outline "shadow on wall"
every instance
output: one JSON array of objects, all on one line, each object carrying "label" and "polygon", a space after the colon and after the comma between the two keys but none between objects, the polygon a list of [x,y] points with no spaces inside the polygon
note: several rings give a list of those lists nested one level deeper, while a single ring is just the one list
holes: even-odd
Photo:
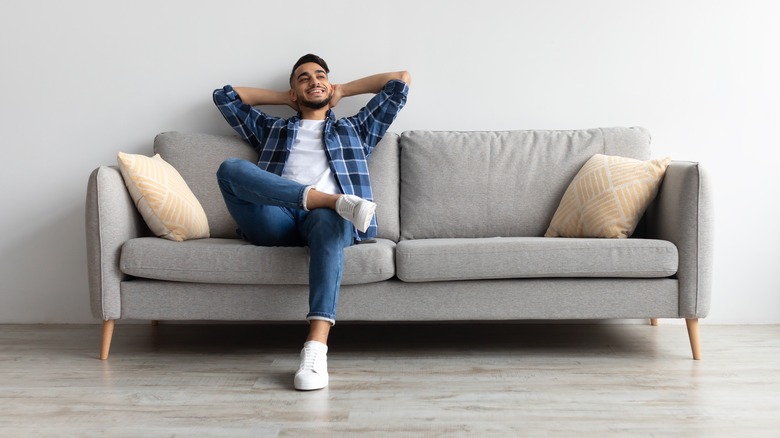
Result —
[{"label": "shadow on wall", "polygon": [[[53,211],[45,222],[36,222],[36,228],[19,230],[10,238],[4,238],[0,251],[0,323],[87,323],[95,321],[90,312],[86,262],[86,249],[84,223],[85,200],[66,210]],[[84,175],[84,194],[88,175]]]}]

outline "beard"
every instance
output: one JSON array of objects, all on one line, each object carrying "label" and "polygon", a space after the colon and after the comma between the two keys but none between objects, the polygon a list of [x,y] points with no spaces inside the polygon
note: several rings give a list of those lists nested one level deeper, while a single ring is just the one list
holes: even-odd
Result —
[{"label": "beard", "polygon": [[322,108],[328,105],[331,100],[332,94],[331,94],[319,101],[312,101],[305,99],[306,98],[301,99],[300,105],[312,109],[317,110]]},{"label": "beard", "polygon": [[329,97],[328,97],[318,102],[316,101],[302,100],[301,105],[314,110],[320,109],[326,106],[330,103],[331,98]]}]

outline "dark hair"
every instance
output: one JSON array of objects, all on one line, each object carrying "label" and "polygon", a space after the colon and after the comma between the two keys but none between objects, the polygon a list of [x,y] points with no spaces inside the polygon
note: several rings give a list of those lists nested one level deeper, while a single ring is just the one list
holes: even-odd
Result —
[{"label": "dark hair", "polygon": [[294,73],[297,68],[303,64],[312,62],[317,64],[321,66],[324,70],[326,74],[330,72],[326,62],[320,57],[316,55],[312,54],[306,54],[299,59],[295,64],[292,69],[290,76],[290,82],[292,83]]}]

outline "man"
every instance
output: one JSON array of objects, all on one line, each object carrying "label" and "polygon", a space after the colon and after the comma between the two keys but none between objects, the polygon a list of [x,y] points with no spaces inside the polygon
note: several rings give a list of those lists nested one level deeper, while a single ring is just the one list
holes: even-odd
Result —
[{"label": "man", "polygon": [[[379,142],[406,101],[410,79],[409,73],[404,71],[378,74],[339,85],[329,83],[329,69],[325,61],[316,55],[309,54],[300,58],[293,67],[290,77],[290,90],[286,92],[226,86],[213,92],[215,104],[228,122],[259,154],[258,164],[236,159],[225,160],[216,174],[228,209],[238,226],[241,237],[259,246],[308,246],[310,251],[309,274],[309,333],[301,353],[301,364],[293,380],[297,390],[321,389],[328,385],[327,356],[327,341],[331,326],[335,323],[335,314],[343,268],[343,250],[357,241],[376,237],[375,212],[366,159]],[[342,98],[367,93],[376,94],[356,115],[336,120],[331,110]],[[257,105],[287,105],[299,112],[288,120],[270,116],[252,106]]]}]

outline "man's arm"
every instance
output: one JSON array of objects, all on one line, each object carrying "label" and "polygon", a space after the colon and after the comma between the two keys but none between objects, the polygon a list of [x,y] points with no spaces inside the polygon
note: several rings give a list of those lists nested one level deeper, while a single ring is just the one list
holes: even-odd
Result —
[{"label": "man's arm", "polygon": [[376,74],[352,81],[348,83],[338,85],[334,83],[334,94],[330,104],[333,108],[341,98],[363,94],[375,94],[380,92],[390,80],[399,80],[404,82],[408,85],[411,85],[411,76],[408,71],[399,71],[397,72],[392,72]]},{"label": "man's arm", "polygon": [[251,106],[262,105],[287,105],[297,110],[298,108],[297,104],[290,99],[289,92],[283,92],[257,88],[243,87],[234,87],[234,91],[238,94],[241,101]]},{"label": "man's arm", "polygon": [[[213,91],[213,99],[216,106],[230,126],[239,134],[241,138],[247,141],[255,148],[260,148],[263,143],[267,133],[270,128],[279,119],[268,115],[244,101],[234,87],[227,85]],[[250,101],[258,96],[253,96],[253,92],[244,93]],[[274,99],[273,94],[265,93],[265,101],[272,101],[268,99]],[[260,92],[261,97],[265,92]]]}]

